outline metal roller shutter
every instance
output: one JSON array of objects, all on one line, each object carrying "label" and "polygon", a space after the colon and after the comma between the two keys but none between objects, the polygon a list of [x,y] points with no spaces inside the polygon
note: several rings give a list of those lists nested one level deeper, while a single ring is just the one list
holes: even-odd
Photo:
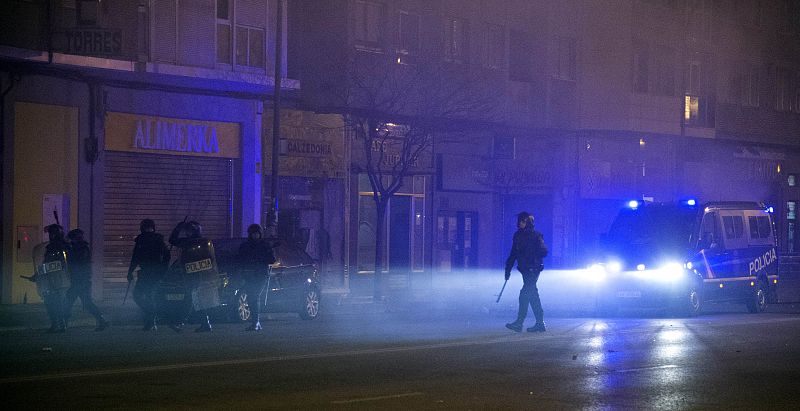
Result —
[{"label": "metal roller shutter", "polygon": [[185,217],[200,223],[207,238],[225,238],[231,236],[232,222],[232,201],[233,160],[216,158],[110,152],[105,153],[105,178],[103,272],[103,282],[104,298],[108,300],[122,299],[127,283],[126,276],[135,238],[139,233],[139,224],[142,219],[149,218],[154,220],[158,231],[167,239],[173,227]]}]

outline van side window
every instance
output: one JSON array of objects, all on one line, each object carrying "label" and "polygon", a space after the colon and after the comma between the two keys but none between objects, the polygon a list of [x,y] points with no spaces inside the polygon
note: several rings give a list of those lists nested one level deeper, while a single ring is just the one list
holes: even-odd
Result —
[{"label": "van side window", "polygon": [[743,220],[741,216],[723,216],[723,224],[725,232],[726,238],[731,239],[742,238],[744,233]]},{"label": "van side window", "polygon": [[766,216],[749,216],[748,221],[750,229],[750,239],[769,238],[771,233],[769,218]]},{"label": "van side window", "polygon": [[717,221],[717,214],[714,212],[704,214],[702,219],[699,248],[711,248],[712,246],[720,246],[722,240],[720,230]]}]

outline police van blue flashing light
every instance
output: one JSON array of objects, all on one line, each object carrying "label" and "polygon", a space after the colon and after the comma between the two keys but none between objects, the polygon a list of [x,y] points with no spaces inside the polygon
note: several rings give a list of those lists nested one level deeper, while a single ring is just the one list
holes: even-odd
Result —
[{"label": "police van blue flashing light", "polygon": [[638,208],[640,204],[639,201],[635,200],[630,200],[628,203],[628,207],[632,209],[636,209]]},{"label": "police van blue flashing light", "polygon": [[686,202],[687,205],[689,206],[693,206],[697,205],[697,203],[695,199],[688,199]]},{"label": "police van blue flashing light", "polygon": [[766,207],[765,211],[766,213],[770,213],[770,214],[774,213],[774,207],[770,206],[769,206],[767,207]]}]

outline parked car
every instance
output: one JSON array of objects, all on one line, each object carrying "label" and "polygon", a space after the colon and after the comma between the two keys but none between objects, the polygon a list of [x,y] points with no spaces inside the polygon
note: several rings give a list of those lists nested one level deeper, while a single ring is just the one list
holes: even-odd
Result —
[{"label": "parked car", "polygon": [[[267,301],[262,306],[262,312],[297,312],[303,320],[314,320],[319,314],[321,288],[317,269],[311,257],[300,247],[290,242],[272,238],[273,243],[278,245],[273,248],[276,259],[271,271],[268,289],[262,297]],[[247,239],[241,238],[213,240],[218,264],[222,278],[220,292],[221,307],[229,318],[235,321],[248,321],[251,315],[253,297],[248,295],[244,287],[244,281],[238,270],[237,257],[239,246]]]}]

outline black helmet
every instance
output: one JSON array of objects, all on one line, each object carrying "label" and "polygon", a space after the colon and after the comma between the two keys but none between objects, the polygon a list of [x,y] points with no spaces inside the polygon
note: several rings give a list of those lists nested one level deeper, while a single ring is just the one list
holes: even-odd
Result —
[{"label": "black helmet", "polygon": [[72,230],[67,234],[68,238],[73,241],[79,241],[83,240],[84,233],[82,229],[77,228]]},{"label": "black helmet", "polygon": [[52,224],[45,227],[45,230],[48,234],[50,241],[58,239],[64,239],[64,234],[63,227],[57,224]]},{"label": "black helmet", "polygon": [[202,236],[202,227],[198,222],[194,221],[189,221],[184,226],[186,231],[189,238],[198,238]]},{"label": "black helmet", "polygon": [[247,232],[249,237],[252,234],[257,233],[260,235],[258,236],[263,236],[263,231],[262,227],[258,224],[252,224],[248,226]]},{"label": "black helmet", "polygon": [[143,233],[151,230],[155,232],[155,224],[153,220],[151,219],[143,219],[140,223],[140,231]]},{"label": "black helmet", "polygon": [[533,225],[534,221],[534,216],[529,213],[525,211],[523,211],[517,214],[517,221],[518,223],[524,221],[526,221],[529,225]]}]

